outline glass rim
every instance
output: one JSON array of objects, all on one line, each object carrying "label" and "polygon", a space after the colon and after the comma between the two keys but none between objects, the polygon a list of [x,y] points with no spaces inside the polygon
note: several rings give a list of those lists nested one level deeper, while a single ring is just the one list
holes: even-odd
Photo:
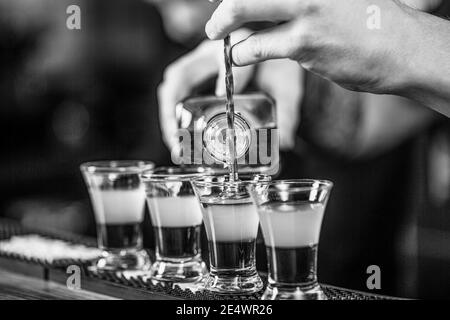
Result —
[{"label": "glass rim", "polygon": [[91,161],[80,164],[80,171],[88,173],[136,173],[138,174],[144,171],[149,170],[154,168],[155,166],[154,162],[145,160],[101,160],[97,161]]},{"label": "glass rim", "polygon": [[[235,181],[226,180],[224,181],[203,181],[202,179],[214,177],[212,178],[222,178],[224,177],[229,179],[229,175],[216,175],[212,176],[210,175],[202,176],[196,179],[192,180],[193,185],[197,187],[214,187],[231,186],[248,185],[262,183],[266,183],[271,181],[271,176],[269,175],[259,173],[257,174],[243,174],[239,176],[239,180]],[[247,180],[242,180],[241,181],[242,177],[248,178],[246,177],[252,178]],[[264,178],[261,180],[254,180],[259,177]]]},{"label": "glass rim", "polygon": [[[145,171],[140,174],[141,179],[145,182],[152,182],[175,181],[190,181],[196,178],[200,178],[206,175],[213,176],[213,170],[209,168],[203,167],[186,167],[166,166],[149,169]],[[159,171],[164,171],[168,173],[159,173]],[[169,171],[173,171],[172,173]],[[185,171],[185,173],[182,172]]]},{"label": "glass rim", "polygon": [[315,179],[287,179],[285,180],[280,180],[264,181],[258,182],[255,184],[271,187],[276,187],[282,185],[288,186],[290,188],[282,189],[278,188],[269,190],[269,191],[280,192],[297,192],[314,190],[321,189],[331,190],[335,184],[329,180]]}]

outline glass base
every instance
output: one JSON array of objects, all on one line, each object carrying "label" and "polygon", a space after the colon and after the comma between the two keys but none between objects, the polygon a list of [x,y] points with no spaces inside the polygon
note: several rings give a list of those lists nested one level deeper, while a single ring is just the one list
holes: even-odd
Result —
[{"label": "glass base", "polygon": [[214,272],[213,269],[205,280],[204,285],[205,290],[220,294],[250,294],[255,293],[259,291],[263,288],[263,282],[259,276],[256,270],[236,271],[226,271]]},{"label": "glass base", "polygon": [[207,273],[207,269],[205,263],[199,257],[194,259],[185,261],[178,262],[174,261],[163,261],[165,260],[156,261],[151,267],[150,275],[153,280],[172,282],[196,282],[202,280]]},{"label": "glass base", "polygon": [[284,286],[269,284],[266,289],[261,299],[264,300],[327,300],[326,296],[318,284],[311,287],[311,286],[304,287],[298,286]]},{"label": "glass base", "polygon": [[151,264],[150,259],[148,254],[145,250],[127,249],[121,250],[113,250],[103,251],[102,256],[99,260],[96,261],[94,265],[90,267],[91,270],[99,272],[104,271],[145,271],[149,270]]}]

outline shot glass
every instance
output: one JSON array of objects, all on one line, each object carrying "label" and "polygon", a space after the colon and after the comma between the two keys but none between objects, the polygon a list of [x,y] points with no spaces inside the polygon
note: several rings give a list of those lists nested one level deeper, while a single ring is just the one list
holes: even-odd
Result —
[{"label": "shot glass", "polygon": [[249,191],[257,207],[264,239],[267,250],[269,275],[268,276],[268,285],[262,297],[266,300],[323,300],[327,298],[318,284],[317,275],[317,254],[321,225],[327,203],[333,185],[330,181],[307,180],[287,180],[262,183],[250,186]]},{"label": "shot glass", "polygon": [[101,161],[97,162],[90,162],[82,164],[80,168],[89,192],[97,226],[97,238],[99,248],[103,251],[102,256],[92,268],[98,271],[145,270],[151,265],[148,255],[143,249],[142,238],[142,225],[144,218],[145,196],[144,188],[139,179],[139,174],[154,167],[154,163],[143,161]]},{"label": "shot glass", "polygon": [[156,280],[172,282],[195,282],[202,279],[207,272],[207,268],[201,257],[200,235],[202,222],[202,215],[199,203],[196,198],[190,182],[192,179],[201,177],[205,172],[204,168],[172,167],[166,167],[148,171],[141,175],[141,179],[145,185],[147,201],[154,231],[156,246],[156,259],[151,268],[151,277]]},{"label": "shot glass", "polygon": [[247,186],[258,181],[269,181],[271,177],[263,175],[256,175],[231,182],[228,175],[212,177],[210,176],[197,179],[192,182],[196,194],[201,205],[208,241],[210,264],[210,272],[204,283],[205,290],[221,294],[248,294],[260,291],[263,287],[263,283],[257,272],[255,259],[256,243],[259,221],[257,211],[247,191]]}]

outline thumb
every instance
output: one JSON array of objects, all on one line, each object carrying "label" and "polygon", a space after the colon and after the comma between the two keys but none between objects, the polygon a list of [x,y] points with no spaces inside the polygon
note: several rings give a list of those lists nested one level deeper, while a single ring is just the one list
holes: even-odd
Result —
[{"label": "thumb", "polygon": [[239,66],[244,66],[272,59],[289,58],[292,54],[295,43],[292,42],[291,31],[291,23],[285,23],[285,24],[266,30],[260,32],[254,33],[244,40],[238,43],[232,47],[232,57],[234,65]]}]

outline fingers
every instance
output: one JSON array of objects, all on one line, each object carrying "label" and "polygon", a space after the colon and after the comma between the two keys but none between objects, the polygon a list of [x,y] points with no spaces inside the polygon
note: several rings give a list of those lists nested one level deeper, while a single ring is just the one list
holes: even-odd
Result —
[{"label": "fingers", "polygon": [[175,113],[175,104],[177,99],[171,96],[175,96],[170,89],[170,87],[161,84],[158,89],[159,113],[159,121],[162,133],[162,137],[167,147],[171,150],[175,147],[178,141],[176,135],[178,128]]},{"label": "fingers", "polygon": [[277,123],[279,130],[280,149],[284,150],[289,150],[294,148],[297,131],[300,120],[300,108],[303,95],[304,72],[297,62],[285,59],[281,60],[271,60],[260,64],[259,70],[256,78],[258,86],[263,90],[270,94],[274,98],[277,103]]},{"label": "fingers", "polygon": [[[234,91],[238,93],[242,92],[250,81],[253,76],[254,72],[255,66],[251,66],[241,67],[233,67],[234,84]],[[219,67],[219,71],[216,83],[216,88],[215,92],[216,96],[223,96],[226,94],[225,75],[225,65],[224,60],[223,49],[222,47],[219,53],[217,62]],[[253,33],[247,29],[240,29],[231,34],[231,41],[232,45],[233,45],[245,39]]]},{"label": "fingers", "polygon": [[271,0],[224,0],[218,7],[206,25],[205,30],[209,38],[213,40],[221,39],[247,22],[266,21],[281,21],[290,20],[293,16],[295,9],[303,1],[293,0],[283,0],[282,2]]},{"label": "fingers", "polygon": [[166,69],[163,82],[158,89],[159,110],[160,122],[164,141],[169,148],[174,148],[178,143],[177,132],[178,128],[175,109],[177,103],[188,96],[196,86],[217,73],[216,50],[216,44],[211,41],[200,46],[190,53],[175,62]]},{"label": "fingers", "polygon": [[253,34],[246,39],[233,46],[232,51],[232,55],[233,63],[238,66],[253,64],[271,59],[289,58],[295,54],[295,47],[301,48],[301,44],[298,43],[298,39],[294,39],[293,35],[294,33],[292,23],[288,23],[266,30],[259,32]]},{"label": "fingers", "polygon": [[[239,93],[243,91],[251,80],[253,76],[255,67],[253,64],[249,66],[241,67],[233,67],[234,87],[235,93]],[[219,72],[218,77],[216,83],[216,88],[215,92],[216,96],[222,96],[226,95],[225,72],[225,68],[224,63],[221,63]]]}]

